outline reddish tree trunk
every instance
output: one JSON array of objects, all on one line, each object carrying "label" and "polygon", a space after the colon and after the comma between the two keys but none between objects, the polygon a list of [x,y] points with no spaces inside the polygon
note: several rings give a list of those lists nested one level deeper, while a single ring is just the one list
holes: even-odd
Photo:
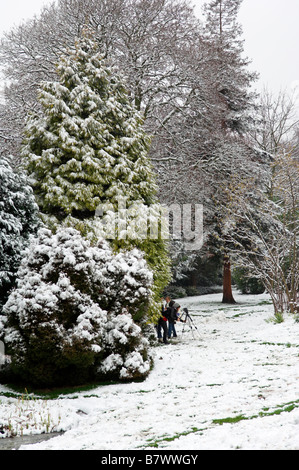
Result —
[{"label": "reddish tree trunk", "polygon": [[224,259],[223,276],[223,296],[222,303],[225,303],[232,304],[236,303],[233,297],[232,291],[231,276],[231,268],[230,259],[228,255],[225,255]]}]

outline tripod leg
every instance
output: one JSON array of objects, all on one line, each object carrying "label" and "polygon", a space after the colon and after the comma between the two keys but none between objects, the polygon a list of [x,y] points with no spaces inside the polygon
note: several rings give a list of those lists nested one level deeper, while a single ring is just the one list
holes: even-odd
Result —
[{"label": "tripod leg", "polygon": [[183,323],[182,336],[185,330],[186,321],[182,321]]},{"label": "tripod leg", "polygon": [[187,315],[188,317],[189,325],[193,333],[193,328],[197,330],[197,334],[198,332],[198,331],[197,327],[193,321],[193,320],[189,313]]}]

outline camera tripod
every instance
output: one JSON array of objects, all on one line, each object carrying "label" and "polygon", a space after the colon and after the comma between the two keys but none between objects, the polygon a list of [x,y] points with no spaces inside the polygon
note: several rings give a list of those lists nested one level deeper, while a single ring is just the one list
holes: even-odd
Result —
[{"label": "camera tripod", "polygon": [[180,317],[180,321],[185,324],[184,325],[182,331],[182,336],[185,330],[185,326],[188,325],[191,331],[193,336],[194,336],[194,332],[195,334],[196,332],[199,337],[199,333],[197,327],[194,322],[187,308],[183,308],[183,312],[181,316]]}]

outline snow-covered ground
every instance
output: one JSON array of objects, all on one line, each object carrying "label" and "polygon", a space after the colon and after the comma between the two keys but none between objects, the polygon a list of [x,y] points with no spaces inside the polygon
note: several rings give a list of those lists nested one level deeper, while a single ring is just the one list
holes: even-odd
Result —
[{"label": "snow-covered ground", "polygon": [[[237,304],[233,306],[221,305],[221,294],[209,295],[184,299],[180,301],[183,307],[187,307],[198,329],[182,333],[183,324],[177,324],[178,340],[169,346],[159,345],[153,348],[155,363],[153,370],[145,382],[101,386],[88,391],[61,396],[57,399],[48,401],[10,398],[4,393],[11,391],[4,386],[0,386],[0,427],[10,422],[12,428],[17,428],[25,434],[64,430],[63,434],[38,444],[24,446],[20,449],[53,450],[59,449],[116,450],[165,449],[170,450],[236,449],[299,450],[299,324],[289,315],[281,325],[268,320],[273,317],[273,308],[266,295],[246,296],[235,294]],[[234,422],[222,422],[231,417]]]}]

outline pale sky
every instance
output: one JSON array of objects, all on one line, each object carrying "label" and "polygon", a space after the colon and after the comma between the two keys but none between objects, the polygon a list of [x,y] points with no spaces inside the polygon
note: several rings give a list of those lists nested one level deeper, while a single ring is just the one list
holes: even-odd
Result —
[{"label": "pale sky", "polygon": [[269,88],[276,91],[282,88],[290,88],[293,86],[299,86],[299,57],[298,53],[299,45],[299,0],[244,0],[240,13],[239,20],[243,27],[243,36],[245,40],[244,46],[246,54],[252,61],[252,65],[254,69],[261,74],[261,79]]},{"label": "pale sky", "polygon": [[[299,0],[243,0],[240,11],[239,18],[239,22],[243,29],[244,48],[246,56],[252,61],[250,68],[260,74],[259,87],[266,86],[275,93],[282,89],[291,89],[296,83],[299,87],[299,57],[298,53],[299,45]],[[192,0],[198,12],[199,12],[206,0]]]},{"label": "pale sky", "polygon": [[[251,68],[260,74],[259,87],[266,85],[275,93],[282,88],[290,89],[296,82],[299,86],[299,62],[298,58],[299,36],[299,0],[243,0],[239,18],[239,21],[243,28],[244,45],[246,56],[252,60]],[[52,3],[52,0],[0,0],[0,36],[14,25],[18,25],[23,19],[29,18],[38,13],[43,5]],[[206,0],[191,0],[199,13]]]}]

